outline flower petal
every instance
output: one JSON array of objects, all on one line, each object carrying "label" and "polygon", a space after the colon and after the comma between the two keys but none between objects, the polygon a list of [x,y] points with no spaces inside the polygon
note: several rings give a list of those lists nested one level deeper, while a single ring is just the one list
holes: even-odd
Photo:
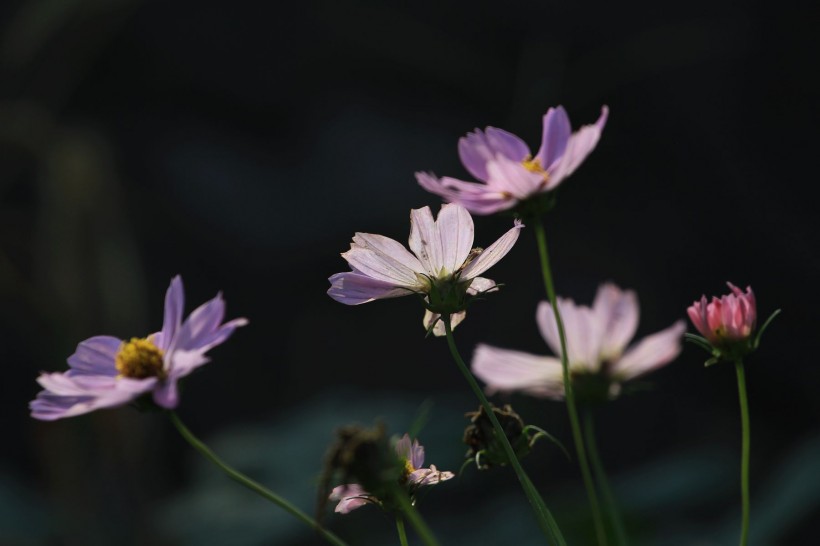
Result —
[{"label": "flower petal", "polygon": [[495,156],[500,154],[514,162],[520,163],[530,156],[530,150],[526,143],[516,135],[499,128],[491,127],[487,127],[485,130],[486,139]]},{"label": "flower petal", "polygon": [[478,255],[462,272],[461,278],[466,280],[476,278],[503,258],[513,247],[519,236],[519,232],[524,226],[521,221],[516,219],[513,228],[503,235],[495,242]]},{"label": "flower petal", "polygon": [[601,115],[595,124],[584,126],[570,137],[565,150],[560,159],[551,166],[549,182],[549,189],[556,187],[563,179],[572,174],[595,148],[599,140],[608,117],[608,107],[603,106]]},{"label": "flower petal", "polygon": [[99,409],[123,405],[151,390],[156,383],[156,377],[139,380],[105,376],[83,375],[70,376],[62,373],[42,374],[37,380],[44,388],[29,405],[33,418],[49,421],[84,414]]},{"label": "flower petal", "polygon": [[409,252],[401,243],[381,235],[362,233],[355,233],[350,250],[342,254],[349,264],[357,271],[375,279],[403,286],[414,286],[418,284],[417,273],[423,273],[424,269],[418,259]]},{"label": "flower petal", "polygon": [[449,471],[439,471],[433,464],[428,468],[420,468],[411,473],[410,474],[407,479],[408,484],[417,487],[434,485],[453,478],[455,474]]},{"label": "flower petal", "polygon": [[638,326],[639,318],[639,308],[636,293],[631,290],[622,290],[614,284],[609,283],[600,285],[593,304],[593,311],[602,328],[602,338],[600,348],[600,353],[603,360],[614,360],[620,357],[629,342],[634,336]]},{"label": "flower petal", "polygon": [[488,141],[484,132],[479,129],[476,129],[458,140],[458,152],[462,163],[467,170],[476,178],[483,181],[487,179],[486,163],[495,155]]},{"label": "flower petal", "polygon": [[521,391],[537,396],[558,399],[563,398],[564,388],[560,361],[554,358],[499,348],[479,343],[474,353],[471,365],[473,373],[486,383],[487,393],[517,391]]},{"label": "flower petal", "polygon": [[98,375],[114,377],[118,374],[115,365],[116,355],[123,342],[119,339],[111,336],[95,336],[79,343],[75,352],[67,360],[70,367],[69,375]]},{"label": "flower petal", "polygon": [[542,168],[549,171],[557,159],[563,155],[566,149],[571,133],[571,125],[567,114],[565,110],[561,105],[556,108],[550,108],[545,115],[543,119],[543,133],[541,145],[537,157]]},{"label": "flower petal", "polygon": [[[600,367],[600,349],[602,337],[602,328],[589,307],[577,305],[570,299],[558,298],[558,308],[563,321],[567,348],[567,358],[571,370],[578,370],[597,371]],[[538,306],[536,318],[541,333],[547,343],[556,355],[560,358],[561,354],[561,345],[552,305],[546,301],[542,301]]]},{"label": "flower petal", "polygon": [[373,300],[405,296],[413,292],[403,287],[398,287],[393,283],[382,281],[354,271],[354,272],[337,273],[330,277],[331,287],[327,292],[330,297],[339,302],[349,305],[356,305],[369,302]]},{"label": "flower petal", "polygon": [[621,359],[614,363],[612,371],[624,381],[644,374],[668,363],[681,352],[682,336],[685,330],[685,322],[680,320],[668,328],[645,338],[626,352]]},{"label": "flower petal", "polygon": [[[426,309],[423,319],[423,326],[428,332],[433,324],[432,332],[435,337],[442,337],[446,336],[446,329],[444,323],[441,319],[441,315],[430,311]],[[451,328],[454,330],[466,317],[466,311],[454,313],[451,316]]]},{"label": "flower petal", "polygon": [[168,349],[181,325],[184,308],[184,290],[181,276],[177,275],[172,279],[169,287],[167,290],[165,298],[163,326],[161,332],[161,337],[156,338],[160,344],[159,348],[163,350]]},{"label": "flower petal", "polygon": [[423,267],[423,272],[432,277],[438,278],[444,265],[444,256],[441,237],[439,232],[439,228],[434,219],[429,206],[411,210],[411,229],[409,239],[409,247],[416,256]]},{"label": "flower petal", "polygon": [[177,382],[176,378],[169,377],[167,380],[163,381],[154,389],[153,396],[154,402],[161,407],[168,409],[174,409],[178,405],[179,397]]},{"label": "flower petal", "polygon": [[499,290],[497,283],[493,280],[481,277],[475,277],[468,288],[467,293],[472,296],[486,293],[495,292]]},{"label": "flower petal", "polygon": [[497,156],[487,164],[488,175],[487,184],[489,189],[501,192],[506,192],[519,200],[525,199],[545,189],[547,182],[544,174],[527,170],[521,163],[512,161],[502,156]]},{"label": "flower petal", "polygon": [[449,202],[460,204],[474,214],[487,215],[514,207],[518,202],[509,194],[490,188],[485,184],[464,181],[449,177],[437,178],[430,173],[416,172],[416,179],[421,186],[428,191],[440,196]]},{"label": "flower petal", "polygon": [[347,484],[335,487],[329,495],[329,499],[333,501],[340,501],[336,507],[334,512],[345,514],[370,502],[369,498],[370,496],[359,484]]},{"label": "flower petal", "polygon": [[474,237],[474,223],[468,211],[462,206],[455,204],[444,204],[441,209],[436,220],[437,230],[440,236],[443,266],[450,273],[454,272],[463,265],[472,248]]}]

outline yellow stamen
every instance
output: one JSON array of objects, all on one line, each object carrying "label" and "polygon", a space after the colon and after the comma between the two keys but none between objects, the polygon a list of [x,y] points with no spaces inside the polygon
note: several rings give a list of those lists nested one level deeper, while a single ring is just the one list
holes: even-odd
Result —
[{"label": "yellow stamen", "polygon": [[411,474],[417,469],[413,467],[412,463],[409,459],[405,459],[404,472],[404,474],[405,478]]},{"label": "yellow stamen", "polygon": [[532,158],[528,155],[522,162],[522,166],[527,170],[534,173],[541,175],[545,184],[549,179],[549,173],[545,171],[541,163],[539,158]]},{"label": "yellow stamen", "polygon": [[166,377],[163,361],[163,351],[147,338],[132,338],[129,342],[124,341],[115,357],[115,366],[121,377],[140,379],[155,377],[162,379]]}]

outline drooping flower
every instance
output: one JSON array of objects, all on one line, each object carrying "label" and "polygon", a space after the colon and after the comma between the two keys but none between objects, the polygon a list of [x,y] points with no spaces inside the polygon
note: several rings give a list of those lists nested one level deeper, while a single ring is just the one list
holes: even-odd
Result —
[{"label": "drooping flower", "polygon": [[732,292],[719,298],[714,296],[710,303],[704,294],[699,301],[695,301],[687,310],[688,315],[693,324],[703,337],[687,334],[688,340],[695,342],[711,353],[712,357],[706,362],[707,366],[722,360],[736,360],[755,350],[759,344],[762,334],[780,310],[776,310],[765,322],[761,328],[756,331],[757,319],[756,299],[751,287],[747,286],[745,293],[732,283],[726,282]]},{"label": "drooping flower", "polygon": [[[509,459],[501,441],[497,438],[491,421],[483,406],[479,406],[479,410],[466,413],[465,416],[470,418],[470,423],[465,429],[463,436],[463,442],[469,447],[465,457],[470,462],[474,462],[479,469],[487,469],[493,466],[504,466],[509,464]],[[557,443],[554,438],[543,430],[533,425],[525,425],[523,420],[508,403],[501,408],[491,405],[493,412],[516,455],[519,460],[529,453],[538,439],[546,437]]]},{"label": "drooping flower", "polygon": [[329,278],[331,284],[328,295],[337,301],[349,305],[357,305],[375,300],[416,294],[422,296],[427,310],[424,320],[425,328],[430,329],[437,335],[443,335],[444,331],[438,318],[444,314],[452,315],[452,324],[462,321],[464,311],[471,297],[497,289],[496,282],[479,276],[506,255],[515,243],[523,224],[517,220],[511,229],[486,249],[473,248],[474,224],[469,212],[460,205],[444,204],[435,221],[429,207],[412,210],[409,243],[412,253],[397,241],[381,235],[358,233],[354,235],[350,250],[342,254],[353,271],[335,274]]},{"label": "drooping flower", "polygon": [[84,414],[98,409],[124,405],[147,393],[152,393],[154,402],[161,407],[170,409],[177,406],[179,399],[177,384],[180,379],[209,361],[205,353],[228,339],[236,328],[247,324],[247,319],[239,318],[222,324],[226,305],[221,294],[197,308],[183,323],[184,291],[180,275],[172,279],[166,294],[162,330],[146,337],[123,340],[110,336],[96,336],[81,342],[74,353],[67,360],[70,369],[63,373],[42,373],[36,381],[44,388],[30,404],[33,418],[47,421]]},{"label": "drooping flower", "polygon": [[[417,491],[422,487],[438,484],[454,477],[454,473],[447,471],[439,471],[433,464],[428,468],[423,468],[425,455],[424,447],[420,445],[417,439],[411,441],[409,435],[405,434],[395,445],[396,453],[402,466],[402,470],[399,478],[399,485],[405,489],[412,501]],[[380,499],[369,493],[359,484],[354,483],[337,486],[333,489],[329,496],[330,501],[339,501],[334,511],[345,514],[365,504],[371,503],[383,506],[384,499]]]},{"label": "drooping flower", "polygon": [[[637,330],[639,315],[637,297],[633,291],[624,291],[611,283],[600,286],[592,307],[577,305],[571,300],[558,298],[558,305],[566,331],[568,361],[573,388],[579,400],[593,402],[614,398],[620,394],[622,383],[647,373],[671,361],[679,354],[685,325],[683,321],[678,321],[668,328],[649,336],[627,349],[628,344]],[[536,396],[558,399],[564,398],[563,372],[560,359],[504,349],[482,344],[477,347],[472,362],[473,373],[487,384],[488,391],[520,391]],[[542,335],[556,355],[561,355],[560,339],[551,305],[546,301],[539,304],[536,319]]]},{"label": "drooping flower", "polygon": [[464,181],[449,177],[439,178],[430,173],[420,172],[416,173],[417,182],[425,189],[444,198],[448,202],[460,204],[475,214],[487,215],[515,207],[520,203],[540,194],[555,189],[563,180],[575,171],[596,146],[608,116],[608,108],[604,105],[600,117],[594,124],[585,126],[572,134],[569,118],[562,106],[548,110],[543,119],[543,134],[541,146],[534,156],[525,142],[515,135],[496,127],[488,127],[483,131],[477,129],[459,140],[458,150],[463,165],[480,183]]}]

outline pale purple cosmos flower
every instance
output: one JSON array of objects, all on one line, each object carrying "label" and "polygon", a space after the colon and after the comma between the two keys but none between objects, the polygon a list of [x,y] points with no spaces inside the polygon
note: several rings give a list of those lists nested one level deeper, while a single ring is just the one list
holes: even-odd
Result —
[{"label": "pale purple cosmos flower", "polygon": [[712,301],[707,303],[707,299],[704,294],[699,301],[695,301],[687,310],[689,317],[696,328],[712,345],[719,346],[748,340],[755,329],[757,318],[756,302],[754,294],[750,286],[746,288],[745,293],[732,283],[726,282],[732,292],[719,298],[713,296]]},{"label": "pale purple cosmos flower", "polygon": [[497,289],[496,282],[479,276],[506,255],[516,242],[523,224],[517,219],[511,229],[486,249],[473,248],[474,224],[469,212],[460,205],[444,204],[435,220],[429,207],[412,210],[409,243],[412,253],[397,241],[381,235],[358,233],[354,235],[350,250],[342,254],[353,271],[335,274],[329,278],[331,286],[327,293],[335,300],[348,305],[357,305],[375,300],[417,294],[424,297],[427,310],[423,325],[438,335],[443,335],[444,331],[438,318],[443,314],[450,314],[453,325],[464,319],[464,310],[470,297]]},{"label": "pale purple cosmos flower", "polygon": [[[594,390],[589,398],[615,398],[620,392],[622,383],[647,373],[671,361],[679,354],[685,325],[683,321],[678,321],[668,328],[645,338],[635,345],[627,348],[637,329],[639,316],[637,297],[633,291],[624,291],[612,284],[604,284],[599,288],[592,307],[577,305],[571,300],[558,298],[558,306],[565,325],[568,362],[574,389]],[[472,372],[486,383],[488,391],[520,391],[536,396],[557,399],[565,397],[561,359],[482,345],[477,346],[472,362]],[[560,355],[561,347],[553,311],[550,304],[545,301],[539,304],[536,319],[542,335],[556,355]]]},{"label": "pale purple cosmos flower", "polygon": [[37,381],[44,388],[30,404],[32,417],[47,421],[84,414],[99,409],[123,405],[147,393],[152,393],[155,404],[168,409],[176,408],[178,401],[177,381],[209,361],[204,353],[228,339],[237,327],[248,324],[244,317],[222,324],[226,305],[221,294],[197,308],[183,323],[184,293],[180,275],[172,279],[166,294],[162,330],[146,337],[123,340],[109,336],[95,336],[80,343],[75,353],[68,358],[69,371],[62,373],[42,373]]},{"label": "pale purple cosmos flower", "polygon": [[[428,468],[423,468],[425,455],[424,447],[420,445],[417,439],[411,441],[409,435],[405,434],[395,445],[396,452],[401,462],[404,466],[400,479],[400,484],[405,488],[412,499],[419,488],[436,484],[454,478],[454,473],[447,471],[439,471],[433,464]],[[346,484],[335,487],[329,495],[330,501],[339,501],[334,512],[345,514],[368,503],[381,505],[381,500],[367,492],[358,484]]]},{"label": "pale purple cosmos flower", "polygon": [[448,202],[460,204],[475,214],[486,215],[509,209],[539,194],[553,190],[567,177],[573,173],[596,146],[608,116],[608,108],[604,105],[600,117],[594,124],[585,126],[572,134],[569,118],[562,106],[548,110],[543,119],[543,134],[541,146],[534,156],[525,142],[515,135],[496,127],[488,127],[483,131],[477,129],[459,140],[458,150],[463,165],[480,183],[464,181],[449,177],[439,178],[430,173],[418,172],[416,176],[418,183],[425,189],[444,198]]}]

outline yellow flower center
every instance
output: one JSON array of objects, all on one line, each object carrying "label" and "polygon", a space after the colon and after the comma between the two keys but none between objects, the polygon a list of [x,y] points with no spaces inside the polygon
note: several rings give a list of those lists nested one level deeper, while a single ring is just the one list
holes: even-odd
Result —
[{"label": "yellow flower center", "polygon": [[521,163],[524,168],[529,171],[538,174],[542,176],[543,180],[542,185],[546,184],[549,179],[549,173],[545,171],[543,166],[542,166],[539,158],[532,158],[528,155]]},{"label": "yellow flower center", "polygon": [[115,366],[121,377],[140,379],[155,377],[162,379],[166,377],[163,361],[163,352],[148,338],[132,338],[129,342],[124,341],[115,357]]}]

